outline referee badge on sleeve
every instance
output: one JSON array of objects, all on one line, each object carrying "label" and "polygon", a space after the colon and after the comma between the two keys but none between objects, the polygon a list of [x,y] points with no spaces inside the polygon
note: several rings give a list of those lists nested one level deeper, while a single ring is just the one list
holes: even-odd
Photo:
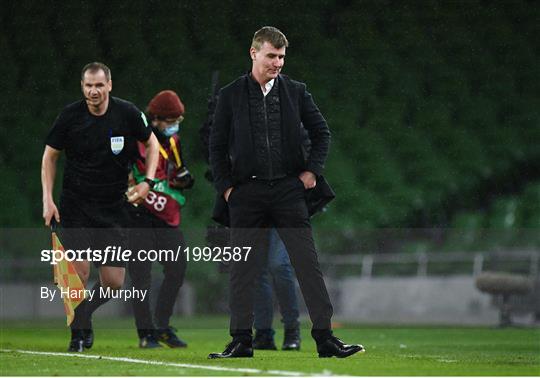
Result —
[{"label": "referee badge on sleeve", "polygon": [[111,147],[113,154],[118,155],[122,150],[124,146],[124,137],[122,136],[117,136],[115,137],[110,137]]}]

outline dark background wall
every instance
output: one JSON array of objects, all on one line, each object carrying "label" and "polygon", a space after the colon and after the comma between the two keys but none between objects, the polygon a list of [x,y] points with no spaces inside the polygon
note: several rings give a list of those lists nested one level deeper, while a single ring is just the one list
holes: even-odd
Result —
[{"label": "dark background wall", "polygon": [[212,70],[220,70],[223,85],[250,68],[248,50],[253,32],[263,25],[275,25],[286,34],[290,42],[284,73],[306,83],[334,133],[326,174],[338,197],[315,222],[322,227],[342,231],[380,227],[426,227],[505,228],[538,227],[540,223],[540,43],[540,6],[534,1],[240,1],[98,1],[74,2],[2,1],[0,24],[1,87],[0,98],[0,170],[2,174],[0,224],[5,227],[28,227],[41,225],[40,163],[44,137],[63,106],[80,98],[79,75],[83,64],[99,60],[112,67],[113,95],[130,100],[142,109],[157,91],[169,88],[177,91],[187,107],[186,120],[181,129],[186,158],[197,179],[196,188],[187,194],[188,202],[184,211],[184,225],[202,227],[208,224],[214,189],[202,178],[206,167],[197,131],[205,117]]}]

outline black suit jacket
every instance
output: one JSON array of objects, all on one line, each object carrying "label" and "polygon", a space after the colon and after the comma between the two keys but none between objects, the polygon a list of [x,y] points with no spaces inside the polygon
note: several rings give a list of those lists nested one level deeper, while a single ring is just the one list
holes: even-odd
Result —
[{"label": "black suit jacket", "polygon": [[[222,224],[228,222],[227,206],[223,198],[223,193],[230,187],[246,181],[254,174],[255,164],[251,125],[249,117],[248,82],[251,78],[246,74],[220,90],[210,137],[210,163],[217,195],[213,218]],[[277,76],[281,110],[282,153],[288,175],[298,175],[303,171],[311,171],[317,176],[321,176],[329,148],[330,134],[326,121],[315,104],[310,93],[306,89],[305,84],[293,80],[284,75]],[[335,196],[324,179],[319,177],[317,187],[311,191],[307,198],[314,197],[318,211]],[[307,133],[312,145],[308,154],[305,150],[303,128]],[[321,196],[328,199],[321,205]]]}]

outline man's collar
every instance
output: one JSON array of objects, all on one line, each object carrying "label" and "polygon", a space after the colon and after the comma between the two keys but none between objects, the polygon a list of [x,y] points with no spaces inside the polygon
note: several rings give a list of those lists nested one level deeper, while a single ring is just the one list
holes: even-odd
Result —
[{"label": "man's collar", "polygon": [[253,83],[260,88],[264,96],[266,96],[270,91],[273,87],[277,78],[275,78],[271,80],[265,84],[265,90],[263,90],[262,86],[256,81],[251,72],[248,72],[247,75],[248,79]]},{"label": "man's collar", "polygon": [[261,89],[263,91],[263,95],[265,96],[269,93],[273,86],[275,81],[275,79],[272,79],[264,85],[264,90],[262,86]]}]

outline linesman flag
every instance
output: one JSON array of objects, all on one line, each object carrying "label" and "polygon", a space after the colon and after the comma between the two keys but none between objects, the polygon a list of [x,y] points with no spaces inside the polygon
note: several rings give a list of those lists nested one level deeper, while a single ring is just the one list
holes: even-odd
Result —
[{"label": "linesman flag", "polygon": [[[84,286],[74,267],[73,263],[66,260],[65,257],[55,265],[53,265],[53,269],[54,282],[64,295],[62,295],[64,304],[64,308],[66,316],[67,326],[71,324],[74,319],[75,313],[74,314],[75,309],[85,298]],[[56,227],[51,222],[52,238],[52,245],[53,251],[60,251],[64,252],[65,250],[58,237],[55,231]]]}]

